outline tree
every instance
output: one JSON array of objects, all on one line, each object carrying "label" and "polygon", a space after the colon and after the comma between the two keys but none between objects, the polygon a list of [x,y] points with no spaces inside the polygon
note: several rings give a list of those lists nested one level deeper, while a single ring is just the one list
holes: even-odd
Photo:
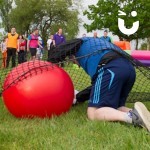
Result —
[{"label": "tree", "polygon": [[4,1],[1,0],[0,3],[0,16],[2,20],[3,25],[6,31],[9,32],[11,27],[10,21],[9,18],[9,14],[11,13],[13,0],[2,0]]},{"label": "tree", "polygon": [[57,32],[59,27],[63,28],[64,32],[67,36],[68,39],[74,38],[78,32],[79,28],[78,27],[79,20],[78,19],[78,11],[76,10],[72,10],[71,5],[72,7],[72,0],[62,0],[39,0],[37,3],[37,0],[15,0],[16,6],[16,8],[11,11],[10,18],[11,22],[17,29],[20,33],[24,33],[26,30],[27,34],[28,34],[34,26],[40,28],[41,33],[44,40],[46,40],[46,39],[48,35],[46,34],[53,34]]},{"label": "tree", "polygon": [[[87,15],[88,19],[93,21],[92,22],[90,25],[86,24],[84,25],[87,30],[87,31],[91,31],[97,29],[109,28],[109,29],[113,34],[118,36],[121,39],[125,39],[129,41],[139,39],[139,38],[144,39],[148,37],[150,37],[150,10],[149,12],[150,4],[150,0],[105,0],[99,0],[96,6],[93,5],[89,6],[89,10],[84,12],[84,15]],[[139,20],[140,22],[140,26],[138,32],[137,32],[134,34],[129,36],[125,35],[119,31],[118,26],[118,11],[120,10],[126,13],[128,15],[120,17],[125,20],[125,23],[128,28],[131,28],[133,23],[134,22]],[[131,15],[132,10],[137,11],[138,15],[134,19]]]},{"label": "tree", "polygon": [[15,4],[16,6],[11,12],[9,16],[11,24],[16,27],[17,31],[21,34],[24,34],[26,31],[28,35],[28,32],[30,32],[30,28],[35,19],[35,15],[38,13],[40,13],[40,9],[42,4],[41,5],[41,0],[38,1],[38,2],[35,0],[15,0]]},{"label": "tree", "polygon": [[146,44],[145,42],[141,44],[140,50],[147,50],[147,42]]}]

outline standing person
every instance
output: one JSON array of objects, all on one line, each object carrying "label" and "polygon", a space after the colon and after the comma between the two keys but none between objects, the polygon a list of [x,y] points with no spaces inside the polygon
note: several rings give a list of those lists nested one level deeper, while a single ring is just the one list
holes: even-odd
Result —
[{"label": "standing person", "polygon": [[11,29],[11,33],[8,33],[7,38],[7,63],[6,67],[8,68],[9,67],[9,63],[12,56],[12,67],[15,67],[16,65],[16,53],[18,45],[18,39],[19,35],[16,33],[16,29],[14,27]]},{"label": "standing person", "polygon": [[105,40],[111,43],[112,43],[111,39],[108,35],[108,31],[106,30],[104,30],[104,35],[99,39]]},{"label": "standing person", "polygon": [[2,68],[6,68],[7,52],[7,41],[6,37],[5,37],[2,42],[1,45],[2,59]]},{"label": "standing person", "polygon": [[27,43],[28,39],[25,34],[24,36],[23,34],[23,37],[25,41],[26,45],[25,46],[25,51],[24,58],[24,62],[27,62]]},{"label": "standing person", "polygon": [[52,36],[51,34],[50,39],[47,40],[47,44],[48,56],[48,60],[50,57],[51,51],[54,47],[54,43],[53,34]]},{"label": "standing person", "polygon": [[94,38],[98,38],[97,32],[94,32],[93,36]]},{"label": "standing person", "polygon": [[38,39],[39,35],[39,31],[36,27],[33,31],[33,33],[29,35],[27,45],[27,51],[30,51],[31,56],[31,60],[35,60],[36,58],[37,49],[39,46],[39,40]]},{"label": "standing person", "polygon": [[19,40],[18,45],[18,63],[20,64],[25,62],[25,55],[26,45],[26,41],[23,36],[24,35],[20,35],[19,38],[18,42]]},{"label": "standing person", "polygon": [[39,35],[38,39],[39,43],[39,48],[38,46],[37,51],[36,58],[39,60],[43,58],[44,48],[44,43],[40,35]]},{"label": "standing person", "polygon": [[86,37],[86,36],[85,32],[82,36],[83,38]]},{"label": "standing person", "polygon": [[60,28],[56,34],[54,36],[54,45],[57,46],[61,44],[66,42],[65,36],[63,34],[63,30]]},{"label": "standing person", "polygon": [[[61,44],[66,42],[65,36],[62,34],[63,32],[61,28],[60,28],[56,34],[54,36],[54,46],[56,47],[60,45]],[[64,63],[60,63],[60,65],[58,66],[64,67]]]}]

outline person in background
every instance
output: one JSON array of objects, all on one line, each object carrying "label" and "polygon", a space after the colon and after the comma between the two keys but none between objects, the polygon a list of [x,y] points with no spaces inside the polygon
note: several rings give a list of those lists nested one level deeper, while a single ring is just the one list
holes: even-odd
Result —
[{"label": "person in background", "polygon": [[[54,36],[54,41],[53,42],[55,47],[61,44],[66,42],[65,36],[62,34],[63,32],[61,28],[60,27],[58,31]],[[58,66],[64,67],[64,63],[60,63],[60,65]]]},{"label": "person in background", "polygon": [[63,30],[60,28],[56,34],[54,36],[54,46],[57,46],[61,44],[66,42],[65,36],[61,33],[63,33]]},{"label": "person in background", "polygon": [[27,61],[27,55],[28,57],[27,48],[27,43],[28,39],[25,34],[24,36],[23,34],[24,39],[26,43],[25,48],[25,58],[24,59],[26,63]]},{"label": "person in background", "polygon": [[98,38],[97,33],[98,32],[94,32],[93,36],[94,38]]},{"label": "person in background", "polygon": [[44,43],[40,35],[39,35],[38,39],[39,43],[39,47],[37,48],[37,52],[36,57],[39,61],[40,60],[43,58],[44,48]]},{"label": "person in background", "polygon": [[51,51],[54,47],[54,43],[53,36],[52,34],[49,39],[47,40],[47,44],[48,56],[48,60],[50,57]]},{"label": "person in background", "polygon": [[16,29],[14,27],[12,28],[10,33],[8,33],[7,38],[7,59],[6,63],[7,61],[6,65],[7,69],[9,67],[9,63],[12,56],[12,67],[15,67],[16,65],[16,54],[18,43],[18,39],[19,35],[16,33]]},{"label": "person in background", "polygon": [[2,42],[1,45],[2,59],[2,68],[6,68],[7,52],[7,41],[6,37],[5,37]]},{"label": "person in background", "polygon": [[86,37],[86,36],[85,32],[82,36],[83,38]]},{"label": "person in background", "polygon": [[35,60],[36,58],[37,48],[42,45],[39,44],[39,38],[38,40],[39,35],[39,31],[36,27],[33,31],[33,33],[28,36],[27,49],[27,51],[30,51],[31,55],[31,60]]},{"label": "person in background", "polygon": [[24,35],[20,35],[19,37],[18,48],[18,63],[20,64],[25,62],[25,55],[26,45],[26,41],[23,36]]},{"label": "person in background", "polygon": [[111,39],[108,35],[108,31],[106,30],[104,30],[104,34],[101,38],[100,36],[100,39],[105,40],[111,43],[112,43]]}]

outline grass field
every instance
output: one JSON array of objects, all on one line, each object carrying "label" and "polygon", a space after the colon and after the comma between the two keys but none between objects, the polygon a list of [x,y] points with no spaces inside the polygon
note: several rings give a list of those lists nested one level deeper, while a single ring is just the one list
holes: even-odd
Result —
[{"label": "grass field", "polygon": [[[92,122],[87,119],[86,112],[87,103],[82,104],[75,106],[71,108],[70,112],[59,117],[55,117],[51,119],[17,119],[12,116],[7,110],[4,105],[2,99],[0,101],[0,150],[150,150],[150,135],[145,129],[136,128],[131,125],[124,124],[120,123],[101,122],[95,121]],[[83,89],[86,86],[90,85],[90,79],[86,76],[84,82],[82,76],[84,72],[80,69],[76,69],[76,75],[71,69],[67,68],[75,84],[75,87],[79,90]],[[150,111],[150,102],[145,103]],[[126,104],[130,107],[134,106],[131,104]]]},{"label": "grass field", "polygon": [[[122,124],[118,123],[100,122],[96,122],[98,121],[93,122],[89,121],[86,116],[86,104],[82,104],[71,108],[70,112],[61,116],[62,117],[56,117],[50,120],[48,119],[40,120],[42,119],[17,119],[10,115],[6,109],[1,100],[0,105],[0,150],[104,150],[150,150],[150,134],[145,131],[144,129],[136,128],[130,125]],[[147,105],[150,109],[150,103],[147,103]]]}]

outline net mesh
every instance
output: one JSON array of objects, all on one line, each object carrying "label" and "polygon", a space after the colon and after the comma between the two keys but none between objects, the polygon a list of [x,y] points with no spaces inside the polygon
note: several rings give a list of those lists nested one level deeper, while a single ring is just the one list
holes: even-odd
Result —
[{"label": "net mesh", "polygon": [[[1,94],[11,86],[18,83],[39,73],[41,73],[46,70],[48,71],[54,69],[56,65],[63,68],[70,76],[73,82],[75,89],[79,91],[85,91],[87,95],[84,95],[83,99],[88,99],[90,93],[91,85],[91,80],[90,78],[80,66],[80,68],[75,64],[76,60],[80,59],[84,57],[90,57],[91,55],[95,55],[100,52],[107,49],[110,49],[129,60],[134,66],[136,70],[136,81],[133,88],[128,97],[128,102],[145,101],[149,101],[150,99],[150,68],[144,65],[137,60],[131,57],[130,55],[123,51],[118,47],[113,44],[100,40],[99,41],[99,42],[101,46],[99,49],[95,49],[94,53],[89,53],[80,57],[81,58],[77,57],[75,58],[74,56],[81,46],[83,42],[82,39],[74,39],[70,41],[69,41],[54,48],[48,52],[47,50],[44,50],[43,56],[40,56],[40,60],[30,61],[30,53],[26,52],[25,53],[23,57],[25,57],[25,63],[19,64],[18,63],[18,62],[20,55],[17,55],[16,63],[16,67],[12,69],[11,67],[11,63],[10,63],[8,68],[3,68],[3,66],[0,70],[0,86],[1,86],[0,90]],[[96,41],[94,46],[93,42],[92,44],[91,42],[89,47],[94,48],[96,44]],[[0,60],[0,64],[4,63],[3,62],[3,58],[1,56]],[[9,77],[9,81],[7,80]]]}]

